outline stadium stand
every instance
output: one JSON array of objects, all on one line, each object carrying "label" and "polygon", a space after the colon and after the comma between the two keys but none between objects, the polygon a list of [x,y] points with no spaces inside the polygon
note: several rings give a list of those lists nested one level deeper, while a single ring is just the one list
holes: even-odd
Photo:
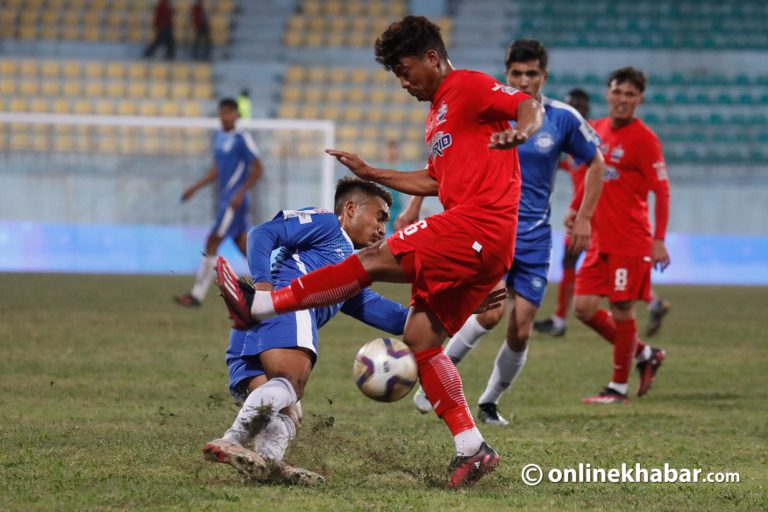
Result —
[{"label": "stadium stand", "polygon": [[[5,0],[0,6],[0,38],[26,40],[70,40],[96,42],[100,41],[145,43],[151,39],[152,33],[153,0]],[[210,20],[212,42],[217,45],[227,44],[230,40],[231,19],[235,6],[234,0],[219,0],[209,3],[208,9]],[[185,43],[192,40],[193,34],[189,20],[189,10],[193,0],[178,0],[173,3],[175,9],[174,30],[177,42]]]}]

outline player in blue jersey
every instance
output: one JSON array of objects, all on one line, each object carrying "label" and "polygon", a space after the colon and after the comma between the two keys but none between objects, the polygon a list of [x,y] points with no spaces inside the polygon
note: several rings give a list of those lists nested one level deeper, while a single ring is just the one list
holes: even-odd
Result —
[{"label": "player in blue jersey", "polygon": [[[257,480],[263,477],[276,478],[293,483],[313,483],[323,480],[319,475],[283,464],[281,459],[300,422],[300,407],[291,406],[281,411],[264,410],[265,405],[270,406],[281,394],[294,393],[299,400],[318,355],[317,331],[340,311],[374,327],[393,334],[402,334],[408,309],[367,289],[343,303],[276,316],[245,330],[232,329],[226,358],[229,369],[231,393],[244,404],[233,424],[221,438],[206,444],[204,451],[206,459],[230,464],[247,477]],[[346,176],[337,183],[334,212],[312,209],[280,211],[274,219],[251,230],[248,236],[247,254],[251,276],[258,290],[278,289],[289,285],[291,281],[321,267],[338,263],[358,250],[383,239],[393,197],[377,184]],[[270,265],[270,254],[278,249],[274,261]],[[255,426],[264,423],[260,430]]]},{"label": "player in blue jersey", "polygon": [[218,248],[225,238],[231,237],[241,251],[245,255],[248,226],[247,218],[249,203],[248,192],[260,178],[263,172],[259,151],[249,132],[235,128],[239,116],[237,102],[230,98],[224,98],[219,103],[219,112],[222,128],[215,133],[213,141],[214,161],[207,174],[184,191],[181,201],[186,202],[200,189],[213,182],[217,183],[219,192],[216,219],[206,241],[205,253],[198,269],[195,282],[190,293],[174,297],[175,301],[182,306],[193,307],[200,306],[215,276],[214,267]]},{"label": "player in blue jersey", "polygon": [[[512,86],[528,94],[544,106],[545,116],[541,130],[518,148],[522,177],[522,187],[514,262],[505,280],[499,283],[499,288],[508,287],[510,310],[506,338],[497,355],[492,373],[485,389],[479,399],[479,420],[485,423],[503,425],[508,423],[498,412],[497,404],[503,392],[510,387],[527,361],[528,341],[536,313],[541,304],[546,289],[552,243],[550,220],[552,188],[562,152],[567,153],[578,163],[587,162],[584,197],[571,233],[572,250],[586,250],[591,236],[590,221],[601,191],[604,166],[597,135],[577,111],[567,104],[542,96],[541,92],[547,78],[547,51],[537,40],[517,40],[508,47],[505,60],[507,81]],[[480,339],[499,323],[504,314],[503,308],[470,317],[446,345],[446,352],[456,365],[475,347]],[[420,389],[413,397],[419,411],[427,412],[433,408]],[[417,200],[410,212],[411,216],[419,205]]]}]

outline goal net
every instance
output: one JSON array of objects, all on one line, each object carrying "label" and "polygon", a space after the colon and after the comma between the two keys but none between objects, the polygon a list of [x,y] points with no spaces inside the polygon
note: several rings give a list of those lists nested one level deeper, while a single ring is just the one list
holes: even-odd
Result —
[{"label": "goal net", "polygon": [[[179,202],[183,191],[207,172],[213,162],[212,139],[221,122],[215,118],[191,118],[65,115],[20,113],[0,113],[0,145],[3,149],[0,168],[0,220],[7,238],[19,235],[13,231],[38,226],[98,226],[106,231],[163,228],[165,233],[183,231],[195,233],[194,254],[198,258],[206,234],[214,219],[216,200],[215,184],[200,190],[187,204]],[[238,127],[250,131],[261,153],[265,173],[252,191],[249,218],[252,226],[272,218],[279,209],[317,206],[332,210],[335,170],[334,159],[323,152],[334,145],[334,123],[326,121],[258,119],[239,121]],[[39,270],[89,270],[82,268],[46,268],[44,264]],[[10,269],[0,261],[0,269]]]}]

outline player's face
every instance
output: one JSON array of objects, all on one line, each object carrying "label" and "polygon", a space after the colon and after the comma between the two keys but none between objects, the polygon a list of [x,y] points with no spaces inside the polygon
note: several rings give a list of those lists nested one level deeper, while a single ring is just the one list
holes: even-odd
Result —
[{"label": "player's face", "polygon": [[370,197],[364,202],[359,204],[349,201],[345,206],[342,222],[342,226],[352,241],[355,249],[367,247],[384,238],[386,231],[385,225],[390,216],[389,208],[384,200],[378,197]]},{"label": "player's face", "polygon": [[618,83],[614,80],[609,85],[606,94],[606,98],[609,108],[609,115],[613,121],[626,122],[630,121],[634,118],[636,110],[643,101],[643,95],[641,91],[629,81]]},{"label": "player's face", "polygon": [[230,106],[224,106],[219,108],[219,115],[222,125],[223,129],[228,131],[234,128],[236,122],[239,117],[238,110]]},{"label": "player's face", "polygon": [[401,57],[400,64],[394,67],[393,71],[400,81],[401,87],[406,90],[410,94],[420,101],[430,101],[437,89],[439,82],[439,58],[436,51],[430,50],[422,58],[410,56],[406,57]]},{"label": "player's face", "polygon": [[506,72],[506,79],[509,85],[527,94],[535,99],[540,99],[541,93],[547,78],[547,71],[541,68],[539,60],[535,59],[527,62],[512,62]]}]

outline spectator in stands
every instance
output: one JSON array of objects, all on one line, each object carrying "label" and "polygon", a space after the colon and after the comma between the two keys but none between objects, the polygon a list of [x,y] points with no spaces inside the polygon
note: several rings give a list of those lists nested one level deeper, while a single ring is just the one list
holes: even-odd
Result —
[{"label": "spectator in stands", "polygon": [[210,60],[211,56],[211,40],[209,20],[204,4],[204,0],[196,0],[191,9],[191,23],[195,33],[192,48],[192,58],[198,60]]},{"label": "spectator in stands", "polygon": [[252,116],[251,105],[251,101],[249,95],[249,89],[243,88],[240,93],[237,99],[238,111],[241,119],[250,119]]},{"label": "spectator in stands", "polygon": [[144,57],[148,58],[152,56],[159,46],[165,46],[165,58],[172,61],[175,57],[175,41],[173,31],[173,20],[174,10],[171,4],[170,0],[158,0],[155,7],[154,13],[153,26],[155,30],[155,36],[153,40],[147,47],[144,52]]}]

